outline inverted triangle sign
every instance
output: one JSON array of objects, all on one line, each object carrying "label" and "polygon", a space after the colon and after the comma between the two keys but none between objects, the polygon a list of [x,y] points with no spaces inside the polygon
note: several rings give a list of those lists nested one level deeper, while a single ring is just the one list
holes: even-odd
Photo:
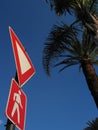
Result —
[{"label": "inverted triangle sign", "polygon": [[20,87],[30,79],[32,75],[33,76],[35,72],[35,71],[34,67],[25,49],[20,41],[10,26],[9,29],[12,45],[14,54],[14,55],[16,66],[18,77],[18,79]]}]

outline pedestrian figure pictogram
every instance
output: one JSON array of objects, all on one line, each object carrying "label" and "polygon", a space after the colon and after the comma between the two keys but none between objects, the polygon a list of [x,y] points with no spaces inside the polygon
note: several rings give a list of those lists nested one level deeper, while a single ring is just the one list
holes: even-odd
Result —
[{"label": "pedestrian figure pictogram", "polygon": [[24,130],[25,121],[26,113],[26,105],[27,101],[25,93],[21,90],[17,83],[14,79],[12,79],[11,86],[10,90],[7,104],[6,109],[5,115],[6,113],[6,115],[9,119],[10,120],[21,130]]},{"label": "pedestrian figure pictogram", "polygon": [[[18,116],[18,123],[20,123],[20,111],[19,108],[21,107],[21,108],[23,108],[22,103],[21,103],[21,91],[19,90],[18,93],[14,93],[13,100],[14,100],[14,104],[11,115],[13,117],[16,111],[17,112],[17,116]],[[19,106],[21,106],[19,107]]]}]

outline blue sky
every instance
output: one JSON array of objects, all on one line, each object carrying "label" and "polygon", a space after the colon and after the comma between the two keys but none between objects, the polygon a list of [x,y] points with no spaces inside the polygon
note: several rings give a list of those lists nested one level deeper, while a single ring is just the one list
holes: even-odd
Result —
[{"label": "blue sky", "polygon": [[[91,95],[89,91],[82,72],[82,70],[80,73],[76,65],[76,67],[69,68],[58,74],[58,69],[52,69],[52,74],[50,79],[46,74],[43,68],[42,63],[42,54],[44,46],[45,39],[46,39],[50,31],[53,24],[57,24],[62,19],[58,17],[52,12],[50,10],[48,5],[42,0],[17,0],[13,0],[5,1],[7,0],[2,0],[0,4],[0,83],[0,93],[1,91],[0,98],[0,129],[5,130],[4,124],[5,125],[8,118],[4,115],[8,96],[12,77],[16,76],[15,75],[16,69],[13,52],[8,27],[11,26],[26,49],[35,67],[36,71],[35,75],[22,87],[23,90],[27,96],[27,113],[26,117],[25,130],[55,130],[81,130],[86,127],[86,123],[89,119],[91,121],[97,117],[98,113],[97,109]],[[72,19],[68,16],[65,22],[70,23]],[[97,73],[98,71],[97,67],[96,69]]]}]

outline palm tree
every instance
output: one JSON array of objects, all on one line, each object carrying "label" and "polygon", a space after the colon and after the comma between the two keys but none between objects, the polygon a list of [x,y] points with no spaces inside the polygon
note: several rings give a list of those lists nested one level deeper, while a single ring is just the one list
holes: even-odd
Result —
[{"label": "palm tree", "polygon": [[51,9],[55,11],[55,12],[58,16],[65,15],[66,17],[66,13],[69,13],[70,15],[74,15],[76,19],[72,24],[72,25],[78,22],[79,23],[85,27],[88,28],[90,34],[91,33],[93,35],[94,35],[95,42],[96,40],[98,43],[98,16],[97,18],[98,14],[97,8],[98,4],[98,0],[46,0],[47,3],[50,4]]},{"label": "palm tree", "polygon": [[[48,75],[50,75],[50,69],[52,65],[53,62],[55,67],[60,65],[63,67],[59,70],[62,71],[68,67],[79,64],[82,69],[88,85],[90,91],[95,101],[97,108],[98,106],[98,78],[93,65],[96,64],[97,66],[98,62],[98,48],[96,44],[94,42],[92,37],[88,34],[87,29],[86,29],[79,33],[79,30],[77,29],[73,26],[69,26],[65,24],[61,24],[63,25],[54,25],[46,41],[45,46],[43,53],[43,65],[45,70]],[[82,42],[78,37],[78,33],[80,34],[81,32]],[[55,59],[59,61],[56,63],[55,64]]]},{"label": "palm tree", "polygon": [[96,119],[92,121],[88,121],[87,123],[88,127],[83,130],[98,130],[98,118],[96,118]]},{"label": "palm tree", "polygon": [[[98,78],[96,72],[94,68],[94,65],[98,65],[98,48],[97,44],[98,38],[98,24],[96,6],[97,8],[97,0],[50,0],[46,0],[49,4],[50,2],[51,9],[53,9],[56,13],[56,14],[60,16],[65,14],[68,13],[75,16],[76,20],[69,25],[67,25],[63,23],[60,25],[54,25],[47,39],[46,38],[45,46],[43,52],[43,65],[45,70],[48,75],[50,75],[50,69],[52,65],[56,67],[57,66],[61,66],[63,67],[59,70],[62,71],[68,67],[75,65],[79,65],[82,69],[84,75],[89,89],[92,95],[98,109]],[[79,36],[80,34],[81,36],[81,37]]]}]

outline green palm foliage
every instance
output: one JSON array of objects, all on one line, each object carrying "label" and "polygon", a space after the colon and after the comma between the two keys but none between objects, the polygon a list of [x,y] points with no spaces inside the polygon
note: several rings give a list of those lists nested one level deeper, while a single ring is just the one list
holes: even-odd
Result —
[{"label": "green palm foliage", "polygon": [[[59,26],[55,25],[52,29],[45,43],[45,45],[43,53],[43,65],[45,70],[48,75],[50,75],[50,69],[53,63],[54,63],[54,66],[61,66],[60,72],[61,71],[62,71],[66,68],[71,66],[79,64],[81,67],[85,76],[89,89],[90,90],[93,97],[98,108],[98,79],[95,71],[93,65],[98,65],[98,48],[93,39],[91,36],[87,34],[87,30],[86,29],[82,32],[81,33],[81,38],[78,37],[78,34],[79,30],[72,26],[68,26],[65,24]],[[57,63],[53,62],[55,61],[59,61]],[[81,39],[83,40],[80,40]]]},{"label": "green palm foliage", "polygon": [[[59,57],[66,57],[66,63],[67,65],[71,64],[69,60],[68,59],[72,60],[70,59],[73,59],[70,57],[74,56],[74,53],[78,53],[75,50],[75,46],[77,46],[73,43],[75,43],[80,46],[77,40],[79,40],[76,37],[76,33],[77,33],[76,29],[72,27],[68,27],[68,26],[64,24],[63,26],[57,26],[55,25],[52,30],[48,38],[47,39],[44,50],[44,54],[43,58],[44,56],[43,61],[44,67],[48,75],[50,74],[49,72],[49,68],[51,63],[51,59],[55,59],[55,58],[57,59]],[[65,56],[65,54],[63,55],[61,54],[65,53],[65,49],[68,52]],[[68,53],[72,53],[70,54],[72,55],[68,55]],[[74,42],[73,40],[74,38]]]},{"label": "green palm foliage", "polygon": [[[97,6],[96,6],[98,2],[97,0],[46,0],[47,2],[48,3],[49,3],[52,10],[54,10],[57,15],[64,15],[62,14],[66,15],[67,11],[69,14],[72,14],[74,11],[77,15],[79,13],[79,14],[84,11],[86,11],[92,13],[97,14]],[[77,12],[77,10],[81,11],[81,12]]]},{"label": "green palm foliage", "polygon": [[51,61],[55,59],[63,59],[58,63],[54,65],[56,66],[60,65],[64,66],[63,65],[65,66],[59,70],[61,71],[68,67],[72,65],[80,64],[81,65],[83,61],[83,60],[87,59],[88,61],[89,59],[92,64],[98,64],[98,57],[97,59],[98,53],[98,48],[94,42],[93,43],[93,38],[91,36],[87,35],[87,32],[85,28],[84,32],[80,32],[82,33],[82,39],[81,41],[78,37],[78,34],[79,30],[72,26],[68,26],[65,24],[59,26],[55,25],[54,26],[47,39],[45,43],[44,53],[43,58],[43,64],[46,71],[48,75],[50,75],[50,71]]},{"label": "green palm foliage", "polygon": [[92,121],[88,121],[87,123],[88,127],[83,130],[98,130],[98,118],[96,118],[96,119]]},{"label": "green palm foliage", "polygon": [[79,23],[84,25],[85,27],[89,29],[89,31],[93,32],[95,34],[96,29],[96,25],[98,30],[98,22],[96,18],[97,18],[98,14],[97,8],[98,0],[46,0],[47,2],[48,3],[49,3],[52,10],[54,10],[57,15],[62,16],[60,15],[65,15],[66,17],[66,13],[70,13],[68,14],[75,16],[76,18],[75,22],[72,23],[80,22]]},{"label": "green palm foliage", "polygon": [[57,66],[61,67],[59,71],[61,71],[60,72],[69,67],[75,65],[79,65],[82,69],[84,75],[89,89],[92,95],[98,109],[98,78],[96,72],[94,68],[94,65],[98,65],[98,27],[97,8],[97,0],[47,0],[48,4],[49,2],[52,10],[53,9],[56,13],[57,15],[61,15],[60,16],[65,14],[65,19],[66,17],[66,13],[69,13],[70,15],[74,15],[76,19],[75,21],[70,24],[72,25],[67,25],[63,23],[60,25],[54,25],[47,39],[46,38],[45,46],[43,52],[43,65],[45,70],[48,75],[50,75],[50,71],[52,66],[57,67]]}]

